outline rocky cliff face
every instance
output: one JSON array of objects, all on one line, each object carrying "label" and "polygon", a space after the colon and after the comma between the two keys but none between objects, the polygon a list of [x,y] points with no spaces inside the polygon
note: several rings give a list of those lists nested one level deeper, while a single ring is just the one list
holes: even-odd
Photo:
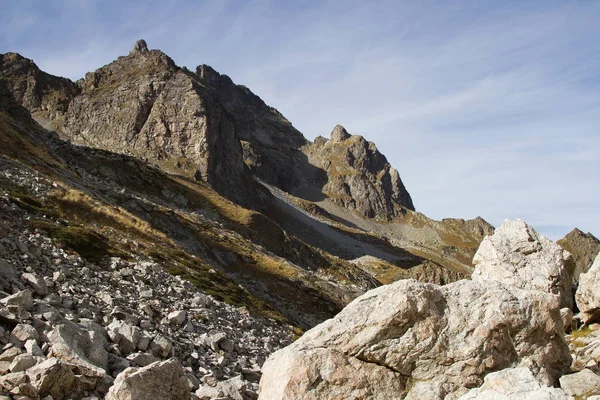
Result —
[{"label": "rocky cliff face", "polygon": [[314,143],[310,143],[277,110],[268,106],[246,87],[234,84],[228,76],[220,74],[209,66],[199,65],[196,71],[204,84],[213,89],[223,105],[235,119],[244,150],[244,159],[254,173],[264,181],[300,197],[313,200],[325,197],[366,217],[384,220],[392,219],[400,213],[400,205],[414,211],[412,200],[403,184],[398,173],[372,143],[359,136],[350,136],[342,126],[336,126],[328,142],[319,137]]},{"label": "rocky cliff face", "polygon": [[[68,94],[77,94],[71,99],[62,100],[67,106],[55,108],[45,115],[37,115],[46,126],[49,118],[52,126],[61,136],[81,144],[131,155],[154,162],[168,171],[190,176],[207,182],[217,190],[239,204],[254,208],[261,208],[266,194],[252,179],[250,172],[243,162],[242,149],[233,118],[195,74],[177,67],[173,61],[162,52],[148,49],[144,41],[139,41],[129,55],[118,59],[112,63],[86,75],[85,79],[79,82],[80,91],[66,80],[47,79],[45,74],[35,74],[27,80],[29,87],[37,88],[42,84],[36,81],[37,76],[48,80],[56,86],[60,83],[72,90]],[[44,91],[38,96],[20,96],[22,85],[13,84],[10,88],[14,96],[26,106],[33,104],[51,104],[49,98],[54,92]],[[6,70],[22,74],[26,71],[9,62],[6,66]],[[30,61],[27,70],[39,71]],[[34,106],[30,111],[38,110]]]},{"label": "rocky cliff face", "polygon": [[226,110],[233,116],[244,151],[244,160],[254,174],[266,182],[276,186],[288,192],[298,185],[302,178],[300,168],[304,157],[299,149],[308,142],[300,132],[280,113],[275,109],[265,104],[263,100],[246,87],[241,85],[237,85],[226,75],[222,75],[207,65],[199,65],[196,69],[196,74],[204,85],[212,90]]},{"label": "rocky cliff face", "polygon": [[384,220],[391,219],[401,214],[403,207],[414,211],[414,207],[410,195],[404,186],[396,169],[392,168],[385,157],[379,152],[374,143],[366,141],[362,136],[350,135],[342,126],[338,125],[332,131],[329,140],[322,137],[317,138],[314,143],[305,149],[310,164],[325,171],[325,180],[323,184],[322,193],[335,203],[348,209],[353,210],[366,217]]}]

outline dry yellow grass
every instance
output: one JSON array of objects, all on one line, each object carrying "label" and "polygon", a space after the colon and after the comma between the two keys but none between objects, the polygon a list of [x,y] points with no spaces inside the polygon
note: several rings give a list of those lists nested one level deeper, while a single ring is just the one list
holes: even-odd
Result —
[{"label": "dry yellow grass", "polygon": [[54,191],[51,195],[60,209],[61,213],[74,220],[85,223],[94,222],[125,232],[132,233],[145,239],[161,238],[162,240],[169,241],[165,234],[151,227],[149,223],[139,218],[120,207],[106,205],[94,199],[88,195],[78,190],[71,188],[62,188]]}]

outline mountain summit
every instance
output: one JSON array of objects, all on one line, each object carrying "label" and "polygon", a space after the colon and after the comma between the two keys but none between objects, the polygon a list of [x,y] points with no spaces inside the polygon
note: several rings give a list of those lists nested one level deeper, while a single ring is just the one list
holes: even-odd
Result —
[{"label": "mountain summit", "polygon": [[1,76],[13,83],[9,87],[16,99],[29,109],[38,122],[57,131],[61,137],[77,143],[130,155],[153,162],[165,170],[208,182],[218,191],[239,204],[256,209],[264,209],[267,194],[252,178],[252,174],[266,182],[300,197],[312,192],[307,198],[325,197],[366,217],[387,221],[397,216],[400,208],[414,209],[413,203],[398,174],[370,141],[349,135],[343,127],[337,126],[328,145],[322,148],[319,141],[311,143],[279,112],[266,104],[246,87],[234,83],[228,76],[220,74],[208,65],[199,65],[194,72],[179,67],[165,54],[158,50],[149,50],[145,40],[139,40],[128,55],[90,73],[76,83],[44,73],[31,61],[16,55],[3,55]]}]

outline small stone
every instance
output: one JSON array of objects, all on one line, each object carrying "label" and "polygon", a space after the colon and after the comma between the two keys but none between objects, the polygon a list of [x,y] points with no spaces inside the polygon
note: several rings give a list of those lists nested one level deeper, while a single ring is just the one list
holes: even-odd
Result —
[{"label": "small stone", "polygon": [[24,383],[9,392],[13,395],[13,400],[28,400],[32,398],[37,398],[38,394],[36,388],[32,385],[28,383]]},{"label": "small stone", "polygon": [[62,299],[57,294],[53,293],[52,293],[47,296],[43,299],[49,304],[56,307],[57,306],[61,306],[62,304]]},{"label": "small stone", "polygon": [[61,270],[57,271],[56,270],[53,274],[53,280],[56,282],[64,282],[66,278],[65,273]]},{"label": "small stone", "polygon": [[149,347],[152,340],[152,336],[151,336],[146,332],[142,331],[140,335],[140,337],[137,343],[137,348],[142,351],[146,351]]},{"label": "small stone", "polygon": [[40,296],[44,296],[48,294],[48,288],[44,280],[35,274],[33,273],[25,273],[20,277],[34,289],[35,293],[39,294]]},{"label": "small stone", "polygon": [[189,372],[188,371],[185,375],[189,385],[190,391],[196,391],[200,386],[200,380],[193,374]]},{"label": "small stone", "polygon": [[25,342],[24,346],[27,352],[33,356],[42,356],[44,355],[36,340],[32,339],[30,339]]},{"label": "small stone", "polygon": [[11,331],[10,338],[11,343],[15,344],[15,346],[21,347],[26,341],[31,340],[37,340],[39,336],[38,332],[33,326],[24,324],[19,324]]},{"label": "small stone", "polygon": [[128,356],[127,355],[127,360],[128,360],[137,365],[143,367],[147,366],[155,362],[160,361],[162,361],[158,358],[150,354],[144,353],[135,353]]},{"label": "small stone", "polygon": [[17,372],[24,371],[36,364],[35,358],[31,354],[25,353],[19,355],[15,357],[9,367],[12,372]]},{"label": "small stone", "polygon": [[11,347],[6,350],[1,354],[0,355],[0,361],[5,361],[10,363],[16,356],[22,353],[20,349],[16,347]]},{"label": "small stone", "polygon": [[152,329],[154,328],[154,324],[149,320],[141,320],[140,323],[140,328],[146,330]]},{"label": "small stone", "polygon": [[33,306],[32,296],[32,292],[27,289],[6,297],[0,300],[0,304],[7,306],[16,306],[21,309],[26,310],[31,310]]},{"label": "small stone", "polygon": [[173,325],[180,326],[185,322],[186,318],[186,312],[184,311],[174,311],[170,313],[169,313],[167,317],[169,323]]},{"label": "small stone", "polygon": [[19,372],[15,372],[4,375],[0,377],[0,386],[4,388],[9,391],[10,391],[22,384],[27,383],[29,379],[25,372],[21,371]]},{"label": "small stone", "polygon": [[172,346],[171,342],[167,340],[163,335],[157,335],[153,340],[150,345],[151,350],[154,355],[158,357],[165,358],[171,354]]}]

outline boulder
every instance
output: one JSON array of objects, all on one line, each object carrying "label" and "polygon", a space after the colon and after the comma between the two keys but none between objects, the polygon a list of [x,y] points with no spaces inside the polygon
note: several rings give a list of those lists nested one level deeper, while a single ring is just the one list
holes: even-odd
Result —
[{"label": "boulder", "polygon": [[75,367],[80,374],[90,377],[97,378],[102,378],[106,373],[108,365],[108,354],[105,349],[107,342],[103,335],[91,330],[89,331],[80,327],[79,325],[65,320],[64,323],[58,325],[48,334],[48,338],[51,348],[49,356],[57,357],[66,363]]},{"label": "boulder", "polygon": [[459,398],[459,400],[520,400],[524,399],[547,400],[569,400],[568,396],[563,390],[543,385],[533,374],[528,368],[521,367],[519,368],[511,368],[489,374],[485,376],[484,383],[481,387],[471,390],[467,393]]},{"label": "boulder", "polygon": [[9,367],[11,372],[17,372],[24,371],[36,364],[36,359],[32,355],[27,353],[23,353],[16,356],[11,363]]},{"label": "boulder", "polygon": [[71,398],[77,387],[74,374],[67,365],[55,358],[49,358],[49,359],[27,370],[27,374],[30,379],[30,383],[36,388],[40,397],[51,396],[55,400],[59,400]]},{"label": "boulder", "polygon": [[404,280],[372,290],[356,299],[336,316],[312,329],[291,345],[273,354],[264,365],[260,388],[260,399],[268,399],[411,398],[441,399],[448,395],[455,395],[482,384],[485,374],[515,366],[527,366],[540,379],[552,383],[570,368],[571,358],[564,337],[559,298],[543,292],[523,290],[495,282],[460,281],[442,287],[409,280]]},{"label": "boulder", "polygon": [[0,303],[8,308],[12,312],[13,308],[19,311],[27,311],[33,309],[32,292],[27,289],[26,290],[20,291],[14,294],[1,299],[0,298]]},{"label": "boulder", "polygon": [[591,267],[586,273],[582,273],[579,278],[579,285],[575,296],[577,307],[580,309],[582,320],[587,323],[596,310],[600,310],[600,252]]},{"label": "boulder", "polygon": [[186,312],[182,310],[177,310],[179,311],[174,311],[168,314],[167,318],[170,324],[177,326],[180,326],[185,322],[186,318]]},{"label": "boulder", "polygon": [[493,235],[485,237],[473,259],[474,269],[472,279],[478,281],[496,281],[522,289],[540,291],[554,294],[560,298],[562,307],[573,308],[571,279],[569,271],[569,267],[572,263],[570,254],[554,242],[539,234],[522,220],[505,220]]},{"label": "boulder", "polygon": [[172,348],[172,344],[168,339],[163,336],[159,334],[153,339],[150,345],[150,349],[155,356],[163,358],[167,357],[171,354]]},{"label": "boulder", "polygon": [[208,385],[201,386],[195,393],[200,400],[211,400],[217,398],[221,398],[231,400],[245,400],[246,388],[246,382],[240,377],[239,376],[218,382],[214,388]]},{"label": "boulder", "polygon": [[181,400],[190,399],[190,393],[188,383],[183,368],[177,359],[173,358],[166,361],[160,362],[156,362],[146,367],[140,368],[128,368],[118,375],[113,385],[106,396],[106,400],[145,400],[150,399],[173,400]]},{"label": "boulder", "polygon": [[140,338],[141,329],[125,321],[120,321],[115,319],[108,327],[112,340],[119,345],[119,348],[123,354],[127,355],[135,351],[137,347],[137,344]]},{"label": "boulder", "polygon": [[37,340],[39,336],[37,330],[33,326],[25,324],[18,324],[11,332],[10,337],[10,341],[18,347],[22,347],[24,343],[30,340]]},{"label": "boulder", "polygon": [[42,278],[37,275],[33,273],[24,273],[21,277],[28,285],[32,287],[37,295],[44,296],[48,294],[48,288],[45,282]]},{"label": "boulder", "polygon": [[585,396],[586,397],[593,394],[600,394],[600,376],[588,369],[583,369],[582,371],[569,375],[565,375],[560,378],[560,386],[568,395],[580,397]]}]

